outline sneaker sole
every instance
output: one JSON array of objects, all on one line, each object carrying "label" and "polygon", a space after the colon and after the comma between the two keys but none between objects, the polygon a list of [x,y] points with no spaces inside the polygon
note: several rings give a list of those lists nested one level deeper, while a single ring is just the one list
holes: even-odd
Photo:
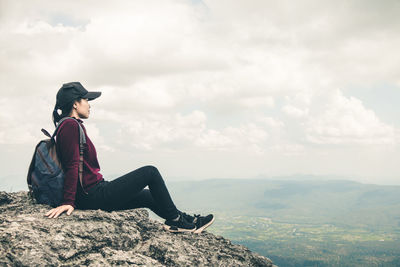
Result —
[{"label": "sneaker sole", "polygon": [[214,216],[213,218],[210,222],[195,230],[194,233],[200,234],[203,230],[212,224],[215,218]]},{"label": "sneaker sole", "polygon": [[162,226],[164,227],[164,229],[170,232],[176,233],[179,232],[193,232],[197,229],[196,228],[190,229],[186,229],[182,228],[172,229],[173,228],[167,225]]}]

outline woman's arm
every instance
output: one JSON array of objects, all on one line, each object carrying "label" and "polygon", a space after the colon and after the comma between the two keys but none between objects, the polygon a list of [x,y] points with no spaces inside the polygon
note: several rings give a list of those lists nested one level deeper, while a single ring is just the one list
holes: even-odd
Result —
[{"label": "woman's arm", "polygon": [[56,208],[49,211],[45,216],[57,218],[59,214],[63,213],[64,211],[68,211],[67,214],[71,214],[75,207],[75,200],[79,175],[79,129],[78,122],[71,120],[66,120],[60,127],[56,137],[57,147],[59,155],[62,165],[64,172],[64,192],[62,205]]}]

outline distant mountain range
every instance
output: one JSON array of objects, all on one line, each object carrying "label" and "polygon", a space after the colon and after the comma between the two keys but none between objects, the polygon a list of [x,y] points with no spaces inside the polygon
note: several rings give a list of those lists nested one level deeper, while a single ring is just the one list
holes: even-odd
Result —
[{"label": "distant mountain range", "polygon": [[232,215],[261,216],[267,216],[281,222],[298,223],[325,223],[350,226],[361,225],[374,228],[389,227],[396,228],[400,226],[400,186],[390,186],[363,184],[357,182],[336,180],[325,181],[311,180],[263,180],[253,179],[247,180],[225,179],[214,179],[210,180],[183,182],[168,182],[172,197],[180,206],[199,211],[229,211]]},{"label": "distant mountain range", "polygon": [[[314,177],[309,178],[296,176],[296,179],[279,178],[271,179],[212,179],[197,181],[166,181],[172,197],[179,207],[197,211],[222,212],[228,212],[233,215],[260,216],[267,216],[281,222],[312,223],[325,223],[350,226],[359,225],[375,228],[388,227],[396,228],[400,226],[400,186],[394,186],[363,184],[357,182],[341,180],[326,180],[325,176],[321,181]],[[27,190],[26,178],[11,175],[0,178],[0,190],[8,192],[12,191]]]}]

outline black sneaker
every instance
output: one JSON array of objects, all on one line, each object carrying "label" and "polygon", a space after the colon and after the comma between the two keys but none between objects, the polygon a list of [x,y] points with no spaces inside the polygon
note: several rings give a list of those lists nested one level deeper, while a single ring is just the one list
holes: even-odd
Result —
[{"label": "black sneaker", "polygon": [[194,233],[200,233],[206,228],[212,224],[214,220],[214,216],[211,214],[210,214],[206,216],[202,216],[199,214],[194,214],[194,216],[189,215],[184,212],[181,212],[182,217],[184,217],[188,222],[193,223],[196,225],[196,231],[195,229]]},{"label": "black sneaker", "polygon": [[193,223],[188,222],[180,213],[179,219],[176,221],[170,220],[166,220],[165,223],[164,228],[169,231],[172,232],[192,232],[196,230],[196,225]]},{"label": "black sneaker", "polygon": [[200,214],[194,214],[194,216],[192,216],[184,212],[178,211],[186,220],[186,221],[190,223],[194,223],[197,219],[197,217],[200,217]]}]

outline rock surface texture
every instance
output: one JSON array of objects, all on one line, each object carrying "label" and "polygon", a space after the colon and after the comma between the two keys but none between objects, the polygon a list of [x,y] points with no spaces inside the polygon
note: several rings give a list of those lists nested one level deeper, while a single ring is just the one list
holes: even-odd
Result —
[{"label": "rock surface texture", "polygon": [[176,234],[165,231],[161,223],[150,219],[147,211],[142,209],[108,212],[100,210],[75,210],[69,217],[64,213],[56,219],[49,219],[43,215],[51,208],[45,205],[34,204],[28,196],[27,192],[8,193],[0,191],[0,266],[112,266],[116,265],[129,266],[274,266],[270,260],[255,253],[243,246],[233,244],[228,240],[220,236],[216,236],[205,231],[201,234],[183,233]]}]

